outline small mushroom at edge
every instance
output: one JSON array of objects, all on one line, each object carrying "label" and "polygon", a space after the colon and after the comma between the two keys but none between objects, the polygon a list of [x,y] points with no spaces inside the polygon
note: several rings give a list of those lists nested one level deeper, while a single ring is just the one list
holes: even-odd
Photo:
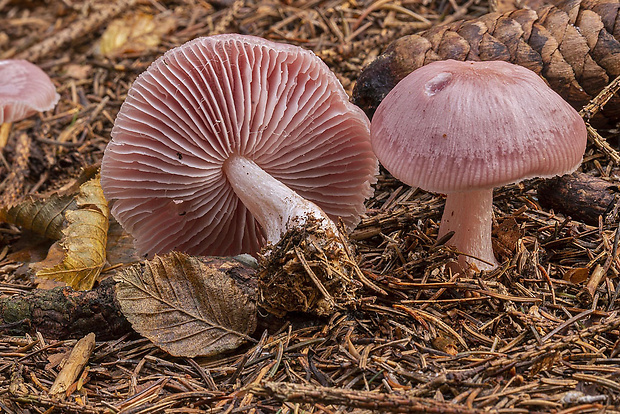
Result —
[{"label": "small mushroom at edge", "polygon": [[587,140],[586,126],[578,113],[533,72],[523,67],[500,61],[482,62],[464,62],[449,60],[432,63],[416,70],[399,82],[378,107],[371,124],[371,138],[374,151],[384,167],[404,183],[430,191],[448,194],[439,232],[439,238],[454,230],[454,236],[447,242],[465,255],[459,255],[460,270],[475,265],[480,271],[497,267],[491,243],[493,188],[533,177],[549,177],[573,172],[581,163]]},{"label": "small mushroom at edge", "polygon": [[2,130],[0,141],[4,144],[8,136],[9,127],[13,123],[28,117],[36,113],[53,109],[60,98],[49,76],[35,65],[25,60],[9,60],[0,60],[0,123]]}]

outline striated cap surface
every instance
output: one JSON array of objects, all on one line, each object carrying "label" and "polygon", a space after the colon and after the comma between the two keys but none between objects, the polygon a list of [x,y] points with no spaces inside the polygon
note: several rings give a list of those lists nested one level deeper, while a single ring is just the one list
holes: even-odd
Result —
[{"label": "striated cap surface", "polygon": [[432,63],[416,70],[400,81],[379,106],[372,120],[371,131],[373,149],[380,161],[395,177],[408,184],[430,191],[444,193],[494,187],[534,177],[548,177],[574,171],[581,163],[587,140],[586,126],[578,113],[533,72],[523,67],[500,61],[478,62],[446,60]]},{"label": "striated cap surface", "polygon": [[103,158],[101,180],[105,195],[113,203],[111,213],[135,239],[139,251],[150,254],[176,250],[202,255],[229,255],[258,252],[264,240],[262,230],[230,186],[221,168],[231,154],[246,157],[303,197],[317,204],[332,218],[341,217],[348,226],[356,225],[364,208],[364,200],[371,195],[377,161],[370,144],[369,121],[360,109],[349,103],[348,97],[335,76],[315,54],[299,47],[276,43],[252,36],[229,34],[196,39],[170,51],[156,61],[135,81],[119,113]]},{"label": "striated cap surface", "polygon": [[46,73],[35,65],[25,60],[12,60],[0,60],[0,124],[19,121],[36,113],[53,109],[60,97],[57,93],[54,85]]}]

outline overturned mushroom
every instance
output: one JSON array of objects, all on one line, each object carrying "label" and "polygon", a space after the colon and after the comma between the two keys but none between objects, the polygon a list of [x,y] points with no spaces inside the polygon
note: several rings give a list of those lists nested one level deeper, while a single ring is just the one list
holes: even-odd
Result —
[{"label": "overturned mushroom", "polygon": [[585,124],[577,112],[532,71],[506,62],[463,62],[449,60],[435,62],[416,70],[403,79],[383,100],[373,117],[371,129],[373,147],[380,161],[395,177],[408,184],[430,191],[448,194],[439,232],[439,238],[453,231],[454,235],[448,242],[464,254],[459,257],[460,269],[466,269],[471,263],[479,269],[493,269],[497,264],[491,245],[492,207],[493,188],[532,177],[550,177],[574,171],[581,163],[587,140]]},{"label": "overturned mushroom", "polygon": [[139,252],[151,254],[177,250],[198,255],[229,255],[257,252],[266,241],[276,243],[290,222],[303,222],[309,217],[322,221],[326,214],[332,219],[340,217],[349,228],[355,225],[364,209],[363,202],[371,193],[377,162],[370,145],[368,121],[363,112],[350,103],[341,85],[323,62],[311,52],[298,47],[271,42],[257,37],[229,34],[196,39],[170,51],[156,61],[135,81],[119,113],[103,158],[101,180],[105,195],[113,204],[111,212],[136,241]]}]

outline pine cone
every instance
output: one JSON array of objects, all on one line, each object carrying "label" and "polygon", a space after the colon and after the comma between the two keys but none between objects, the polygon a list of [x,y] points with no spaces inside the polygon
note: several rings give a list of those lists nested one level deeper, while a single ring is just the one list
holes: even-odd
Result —
[{"label": "pine cone", "polygon": [[[608,83],[620,74],[620,4],[611,0],[555,0],[553,5],[543,5],[535,10],[523,9],[502,13],[490,13],[474,20],[458,21],[445,25],[440,25],[420,33],[403,37],[390,44],[386,51],[364,69],[353,92],[353,101],[371,117],[381,101],[399,81],[412,71],[433,61],[449,59],[462,60],[504,60],[529,68],[544,78],[551,87],[576,108],[580,109],[602,90]],[[616,123],[620,118],[620,98],[614,97],[606,106],[597,124]]]}]

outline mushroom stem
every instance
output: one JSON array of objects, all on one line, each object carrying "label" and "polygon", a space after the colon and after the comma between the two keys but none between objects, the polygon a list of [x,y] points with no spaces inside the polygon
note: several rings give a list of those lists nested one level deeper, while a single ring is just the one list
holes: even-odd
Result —
[{"label": "mushroom stem", "polygon": [[455,192],[447,194],[446,202],[439,231],[439,238],[454,230],[454,234],[447,244],[455,246],[459,252],[465,253],[470,256],[459,255],[459,264],[464,271],[473,264],[480,270],[491,270],[498,265],[493,253],[491,237],[492,221],[493,189],[482,189],[473,191],[461,192]]},{"label": "mushroom stem", "polygon": [[241,156],[232,156],[224,163],[223,170],[234,191],[254,217],[260,224],[266,233],[267,243],[276,244],[287,230],[294,226],[300,226],[304,224],[311,218],[322,222],[325,227],[331,229],[337,234],[336,226],[330,218],[315,204],[303,198],[293,190],[271,176],[253,161]]}]

